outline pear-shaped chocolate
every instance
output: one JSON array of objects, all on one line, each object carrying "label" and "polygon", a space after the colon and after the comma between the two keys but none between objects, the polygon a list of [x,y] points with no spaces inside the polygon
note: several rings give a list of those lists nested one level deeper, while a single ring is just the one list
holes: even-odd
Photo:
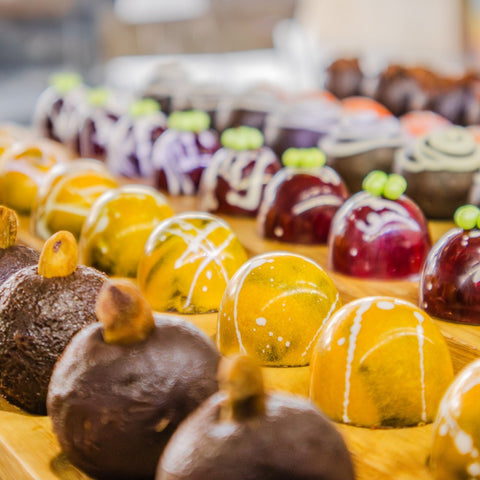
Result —
[{"label": "pear-shaped chocolate", "polygon": [[49,380],[55,363],[74,334],[83,327],[95,321],[95,307],[97,294],[106,279],[105,275],[94,269],[77,264],[77,246],[75,238],[70,232],[61,231],[49,238],[42,249],[38,266],[33,266],[22,268],[8,278],[0,287],[0,393],[12,403],[32,413],[46,414],[46,397]]},{"label": "pear-shaped chocolate", "polygon": [[180,422],[202,402],[217,390],[216,374],[219,355],[212,342],[197,328],[185,321],[165,316],[154,316],[148,303],[134,284],[127,280],[115,279],[107,282],[99,295],[96,312],[100,322],[87,327],[74,337],[55,367],[48,392],[47,409],[62,450],[73,464],[95,478],[119,480],[153,478],[160,454]]},{"label": "pear-shaped chocolate", "polygon": [[354,474],[350,455],[341,436],[327,418],[309,402],[302,398],[278,393],[265,393],[260,368],[248,356],[237,356],[233,361],[226,360],[221,365],[219,376],[221,391],[210,398],[179,427],[166,448],[157,469],[156,480],[225,480],[353,480]]},{"label": "pear-shaped chocolate", "polygon": [[31,248],[24,245],[16,244],[18,227],[18,219],[15,211],[4,206],[0,206],[0,285],[12,274],[24,267],[38,264],[39,254]]}]

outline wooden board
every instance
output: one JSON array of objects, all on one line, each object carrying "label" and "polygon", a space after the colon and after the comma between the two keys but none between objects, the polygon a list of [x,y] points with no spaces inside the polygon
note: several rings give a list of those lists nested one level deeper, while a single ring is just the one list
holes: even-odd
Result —
[{"label": "wooden board", "polygon": [[[72,466],[62,454],[51,428],[50,420],[46,417],[28,415],[4,401],[0,403],[0,480],[84,480],[90,478]],[[433,426],[398,429],[368,429],[337,425],[345,439],[354,459],[358,480],[384,479],[409,480],[432,480],[427,464]],[[339,291],[343,303],[370,295],[387,295],[406,299],[416,304],[418,300],[418,286],[416,282],[380,281],[368,281],[355,279],[329,271]],[[271,250],[286,250],[309,256],[327,269],[327,248],[323,246],[305,246],[288,244],[262,239],[256,233],[255,221],[251,219],[224,217],[237,234],[251,256]],[[480,327],[465,326],[436,320],[448,343],[456,371],[480,355]],[[181,317],[201,327],[209,336],[214,336],[216,327],[216,314]],[[176,212],[197,210],[196,199],[192,197],[169,198]],[[29,220],[22,217],[20,241],[40,249],[43,242],[29,233]],[[451,223],[431,223],[431,237],[435,240],[452,227]],[[285,369],[285,375],[295,375],[292,369]],[[306,374],[304,369],[300,374],[305,381]],[[267,377],[273,372],[267,372]]]}]

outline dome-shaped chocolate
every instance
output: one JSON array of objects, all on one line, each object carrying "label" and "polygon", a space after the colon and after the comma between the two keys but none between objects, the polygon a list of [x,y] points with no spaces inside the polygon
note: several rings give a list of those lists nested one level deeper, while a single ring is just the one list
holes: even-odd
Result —
[{"label": "dome-shaped chocolate", "polygon": [[0,204],[0,285],[2,285],[9,276],[24,267],[34,265],[38,263],[39,255],[36,251],[24,245],[16,245],[18,226],[18,218],[15,211]]},{"label": "dome-shaped chocolate", "polygon": [[138,289],[126,281],[112,280],[106,284],[99,297],[97,305],[97,316],[101,322],[87,327],[75,336],[56,365],[49,388],[47,406],[53,427],[63,451],[72,463],[96,478],[109,479],[140,479],[152,477],[163,449],[180,422],[203,401],[217,390],[216,373],[219,355],[214,346],[202,332],[189,323],[164,316],[153,316],[150,307],[139,291],[131,295]]},{"label": "dome-shaped chocolate", "polygon": [[242,356],[235,359],[227,378],[225,387],[228,392],[219,392],[210,398],[180,426],[168,445],[158,466],[156,480],[283,480],[353,480],[354,474],[349,453],[341,436],[327,418],[310,403],[302,398],[278,393],[265,394],[259,366],[252,367],[250,357]]},{"label": "dome-shaped chocolate", "polygon": [[[56,270],[50,265],[46,266],[44,262],[44,253],[51,247],[61,253],[65,246],[59,232],[46,243],[40,259],[42,267],[32,266],[23,268],[12,275],[0,286],[0,392],[12,403],[32,413],[42,414],[46,412],[45,402],[49,380],[55,363],[72,337],[79,329],[97,320],[94,312],[97,293],[107,277],[92,268],[82,266],[74,267],[73,273],[52,275]],[[69,263],[62,259],[62,267]]]}]

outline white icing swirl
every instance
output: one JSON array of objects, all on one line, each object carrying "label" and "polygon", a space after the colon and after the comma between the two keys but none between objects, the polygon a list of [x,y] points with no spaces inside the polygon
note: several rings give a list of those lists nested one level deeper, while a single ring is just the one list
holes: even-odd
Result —
[{"label": "white icing swirl", "polygon": [[418,172],[425,171],[437,171],[468,172],[477,170],[480,166],[480,149],[477,145],[473,136],[467,129],[459,126],[453,126],[442,130],[436,131],[417,140],[413,149],[405,148],[396,152],[394,163],[396,171]]}]

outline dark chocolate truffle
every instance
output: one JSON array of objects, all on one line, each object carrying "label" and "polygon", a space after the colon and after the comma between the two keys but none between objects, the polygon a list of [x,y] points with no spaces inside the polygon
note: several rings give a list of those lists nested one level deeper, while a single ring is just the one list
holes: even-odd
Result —
[{"label": "dark chocolate truffle", "polygon": [[395,155],[393,168],[395,172],[404,176],[408,185],[406,194],[415,201],[429,219],[451,219],[456,209],[468,202],[469,194],[473,184],[474,173],[480,169],[480,149],[473,136],[466,128],[459,126],[453,126],[436,131],[419,138],[413,146],[398,150]]},{"label": "dark chocolate truffle", "polygon": [[126,280],[112,280],[107,283],[100,294],[97,306],[97,316],[102,323],[90,325],[75,336],[56,365],[49,388],[47,405],[55,433],[64,452],[73,464],[96,478],[107,479],[140,479],[153,477],[161,453],[176,428],[185,417],[217,390],[216,374],[219,354],[208,338],[199,330],[187,322],[166,316],[153,316],[149,305],[134,285]]},{"label": "dark chocolate truffle", "polygon": [[395,116],[399,116],[413,110],[427,109],[438,92],[439,83],[439,79],[436,74],[425,68],[421,67],[406,67],[398,65],[390,65],[380,75],[374,98],[388,108]]},{"label": "dark chocolate truffle", "polygon": [[327,418],[309,402],[302,398],[279,393],[265,393],[259,366],[251,367],[252,360],[245,356],[235,359],[225,382],[225,390],[212,396],[178,428],[167,447],[159,464],[156,480],[284,480],[349,480],[355,478],[350,455],[341,436]]},{"label": "dark chocolate truffle", "polygon": [[439,90],[432,101],[432,110],[443,116],[456,125],[466,126],[472,124],[476,124],[480,122],[480,100],[478,92],[479,88],[479,77],[472,73],[468,73],[459,78],[442,78]]},{"label": "dark chocolate truffle", "polygon": [[24,245],[15,244],[17,239],[18,221],[15,211],[4,206],[0,206],[0,285],[4,283],[7,278],[17,271],[27,266],[36,265],[38,262],[39,256],[38,252]]},{"label": "dark chocolate truffle", "polygon": [[327,156],[327,163],[339,173],[351,193],[355,193],[361,190],[363,180],[368,173],[373,170],[380,170],[390,173],[396,149],[400,148],[406,143],[399,120],[392,115],[386,108],[374,100],[364,97],[350,97],[342,101],[342,115],[340,120],[319,143],[319,148],[323,150]]},{"label": "dark chocolate truffle", "polygon": [[[68,242],[73,241],[76,249],[75,238],[68,232],[59,232],[49,239],[45,245],[38,266],[25,267],[9,277],[0,288],[0,393],[10,402],[32,413],[46,414],[46,396],[51,374],[55,363],[72,337],[79,329],[96,320],[94,311],[97,293],[107,277],[92,268],[74,265],[73,272],[59,271],[58,275],[52,275],[54,269],[72,266],[64,257],[65,247]],[[54,267],[44,262],[47,251],[54,251],[53,255],[63,257],[59,262],[61,267]],[[65,241],[64,233],[70,238]]]},{"label": "dark chocolate truffle", "polygon": [[341,99],[351,96],[361,95],[363,93],[362,88],[364,77],[358,58],[342,58],[331,63],[327,69],[326,74],[325,88],[337,97]]}]

